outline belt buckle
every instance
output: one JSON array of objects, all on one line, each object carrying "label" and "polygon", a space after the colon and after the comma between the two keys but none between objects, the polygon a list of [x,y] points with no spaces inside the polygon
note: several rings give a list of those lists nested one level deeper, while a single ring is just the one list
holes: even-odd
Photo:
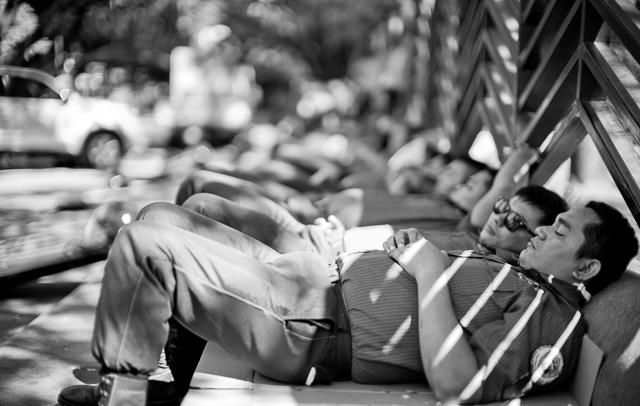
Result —
[{"label": "belt buckle", "polygon": [[339,282],[339,276],[338,267],[336,263],[334,262],[335,263],[330,263],[326,265],[325,269],[329,278],[331,284],[335,284]]}]

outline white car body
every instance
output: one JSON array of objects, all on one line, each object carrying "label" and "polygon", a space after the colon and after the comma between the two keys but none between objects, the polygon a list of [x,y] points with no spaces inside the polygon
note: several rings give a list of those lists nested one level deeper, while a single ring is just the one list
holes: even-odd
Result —
[{"label": "white car body", "polygon": [[0,77],[5,85],[13,78],[32,81],[51,90],[50,97],[41,97],[5,96],[4,87],[0,88],[0,152],[35,153],[47,153],[73,156],[81,161],[84,165],[100,169],[115,168],[126,151],[134,145],[145,146],[144,128],[138,117],[129,110],[128,106],[105,99],[84,97],[78,93],[71,90],[54,77],[43,71],[28,68],[5,66],[0,66]]}]

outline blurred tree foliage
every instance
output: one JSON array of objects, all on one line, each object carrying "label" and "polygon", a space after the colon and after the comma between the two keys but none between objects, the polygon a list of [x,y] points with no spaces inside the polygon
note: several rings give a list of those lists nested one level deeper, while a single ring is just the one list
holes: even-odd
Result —
[{"label": "blurred tree foliage", "polygon": [[0,63],[42,68],[56,74],[61,69],[62,61],[57,59],[71,53],[81,54],[116,41],[126,40],[134,46],[157,47],[160,51],[169,52],[173,46],[186,44],[187,40],[176,35],[175,22],[178,18],[174,0],[156,0],[132,1],[117,7],[111,6],[108,0],[0,0]]},{"label": "blurred tree foliage", "polygon": [[30,5],[25,3],[19,4],[8,4],[8,0],[0,0],[0,64],[15,59],[17,48],[26,43],[29,38],[35,33],[38,28],[38,18]]},{"label": "blurred tree foliage", "polygon": [[223,24],[231,29],[231,36],[226,39],[224,46],[233,49],[236,60],[254,65],[261,81],[289,80],[292,75],[311,75],[322,80],[345,75],[349,60],[369,53],[369,33],[382,23],[389,14],[398,8],[398,0],[132,0],[0,0],[0,63],[33,66],[53,71],[61,69],[60,55],[71,53],[85,53],[116,41],[127,41],[135,48],[152,47],[167,54],[177,45],[202,45],[199,36],[205,28]]}]

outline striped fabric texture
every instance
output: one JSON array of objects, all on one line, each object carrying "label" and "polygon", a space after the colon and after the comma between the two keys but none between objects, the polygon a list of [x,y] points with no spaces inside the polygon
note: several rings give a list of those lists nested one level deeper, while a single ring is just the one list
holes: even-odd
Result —
[{"label": "striped fabric texture", "polygon": [[[369,251],[346,255],[342,257],[341,279],[352,332],[352,377],[354,381],[370,384],[417,381],[425,379],[421,361],[418,331],[418,301],[416,281],[382,251]],[[495,401],[518,396],[530,389],[534,391],[552,389],[565,382],[576,367],[585,324],[582,319],[561,350],[563,365],[558,377],[543,384],[528,385],[532,371],[531,364],[533,354],[540,347],[553,346],[575,315],[578,299],[575,289],[559,280],[549,290],[544,285],[540,304],[482,384],[484,402]],[[522,317],[536,297],[538,287],[513,269],[493,292],[490,298],[464,330],[464,334],[470,343],[480,366],[484,365]],[[449,282],[448,286],[454,310],[459,320],[463,317],[502,269],[505,262],[496,256],[473,253],[463,264]],[[452,263],[459,252],[449,252]]]}]

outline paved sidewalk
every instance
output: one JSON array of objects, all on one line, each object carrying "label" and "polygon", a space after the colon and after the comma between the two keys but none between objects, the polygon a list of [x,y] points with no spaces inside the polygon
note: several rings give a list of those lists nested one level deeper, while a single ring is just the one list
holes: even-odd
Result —
[{"label": "paved sidewalk", "polygon": [[93,326],[95,307],[98,299],[104,261],[86,266],[87,277],[83,283],[70,294],[0,346],[0,406],[50,406],[55,404],[59,390],[66,386],[82,382],[93,383],[97,381],[97,364],[90,353],[90,342]]}]

